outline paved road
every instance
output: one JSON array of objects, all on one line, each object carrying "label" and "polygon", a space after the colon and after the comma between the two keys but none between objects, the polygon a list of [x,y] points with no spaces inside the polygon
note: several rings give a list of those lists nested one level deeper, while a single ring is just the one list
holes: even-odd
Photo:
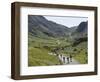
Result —
[{"label": "paved road", "polygon": [[[80,64],[78,61],[73,58],[72,57],[72,61],[69,60],[71,59],[66,56],[63,55],[65,54],[59,54],[58,56],[59,60],[63,63],[61,64],[67,65],[71,65]],[[51,55],[55,55],[57,54],[49,53],[47,54]]]},{"label": "paved road", "polygon": [[73,58],[72,57],[72,62],[70,62],[68,63],[72,65],[76,64],[80,64],[78,61]]}]

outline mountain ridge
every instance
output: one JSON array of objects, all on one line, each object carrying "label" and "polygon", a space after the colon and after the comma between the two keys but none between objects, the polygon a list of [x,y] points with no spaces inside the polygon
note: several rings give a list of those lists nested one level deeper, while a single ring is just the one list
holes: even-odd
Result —
[{"label": "mountain ridge", "polygon": [[71,35],[71,36],[75,37],[76,36],[80,36],[80,37],[84,34],[88,35],[87,34],[87,28],[88,22],[87,21],[83,21],[77,26],[73,26],[72,28],[68,28],[68,27],[57,23],[46,19],[46,18],[42,16],[32,15],[28,15],[28,32],[34,36],[41,36],[41,35],[45,36],[46,34],[46,36],[55,37],[61,37],[59,36],[64,37],[69,36],[70,33]]}]

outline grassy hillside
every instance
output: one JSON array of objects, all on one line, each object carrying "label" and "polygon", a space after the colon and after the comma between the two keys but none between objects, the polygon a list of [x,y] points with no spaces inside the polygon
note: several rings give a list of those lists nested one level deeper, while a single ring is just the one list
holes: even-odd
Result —
[{"label": "grassy hillside", "polygon": [[[55,40],[51,38],[48,40],[49,39],[45,40],[41,38],[33,37],[34,38],[29,38],[29,42],[28,47],[29,45],[28,49],[28,53],[29,51],[28,56],[28,65],[31,66],[39,66],[54,65],[60,65],[61,63],[57,57],[58,56],[52,55],[47,54],[50,53],[51,48],[52,48],[56,45]],[[47,45],[48,47],[49,48],[46,47]],[[31,37],[30,35],[29,37]]]},{"label": "grassy hillside", "polygon": [[29,66],[41,66],[50,65],[54,65],[58,64],[59,66],[60,63],[57,57],[53,55],[49,55],[47,50],[46,50],[42,48],[42,49],[31,47],[29,49]]},{"label": "grassy hillside", "polygon": [[82,42],[81,42],[78,44],[74,46],[72,46],[72,42],[70,40],[69,42],[67,38],[60,37],[62,38],[56,38],[50,37],[46,39],[38,37],[34,37],[30,35],[29,34],[28,45],[28,53],[29,51],[28,56],[28,65],[31,66],[42,66],[57,65],[61,65],[61,63],[58,58],[57,56],[48,54],[49,53],[53,51],[51,50],[58,49],[57,53],[58,52],[64,54],[66,56],[72,55],[74,59],[75,59],[81,63],[82,64],[88,63],[87,62],[87,43],[86,41]]},{"label": "grassy hillside", "polygon": [[88,63],[88,58],[87,49],[88,51],[87,46],[87,42],[83,42],[81,43],[75,47],[76,51],[76,54],[74,58],[80,62],[81,64],[85,64]]},{"label": "grassy hillside", "polygon": [[60,53],[64,53],[65,56],[68,56],[73,55],[71,56],[82,64],[84,64],[88,63],[88,55],[87,50],[88,52],[87,45],[87,41],[83,41],[85,42],[82,42],[74,46],[71,45],[67,47],[63,50],[60,51]]}]

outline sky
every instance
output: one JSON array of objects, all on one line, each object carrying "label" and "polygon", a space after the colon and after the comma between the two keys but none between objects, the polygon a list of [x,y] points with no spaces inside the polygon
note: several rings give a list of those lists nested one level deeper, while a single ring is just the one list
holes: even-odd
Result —
[{"label": "sky", "polygon": [[70,28],[74,26],[78,26],[82,21],[87,21],[89,19],[86,17],[76,17],[62,16],[43,16],[48,20],[53,21],[59,24],[61,24]]}]

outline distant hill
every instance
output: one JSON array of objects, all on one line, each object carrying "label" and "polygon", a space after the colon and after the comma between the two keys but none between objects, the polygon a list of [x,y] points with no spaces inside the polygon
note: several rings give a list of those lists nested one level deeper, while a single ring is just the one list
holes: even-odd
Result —
[{"label": "distant hill", "polygon": [[70,32],[72,32],[70,33],[75,32],[75,30],[79,27],[77,26],[72,26],[74,27],[70,27]]},{"label": "distant hill", "polygon": [[31,36],[42,37],[66,37],[67,39],[68,36],[73,38],[74,39],[82,38],[87,37],[88,26],[87,28],[88,25],[88,22],[86,21],[85,23],[84,21],[79,24],[78,26],[74,26],[70,28],[69,28],[66,26],[59,24],[56,23],[52,21],[47,20],[45,17],[41,16],[33,15],[29,15],[28,18],[28,30],[29,34],[33,35]]},{"label": "distant hill", "polygon": [[73,38],[73,46],[75,46],[81,43],[82,42],[86,42],[88,40],[87,35],[88,31],[87,33],[88,29],[88,22],[81,22],[78,26],[74,32],[73,31],[71,35]]},{"label": "distant hill", "polygon": [[87,30],[88,32],[88,22],[81,22],[77,27],[74,32],[73,31],[71,35],[74,37],[72,38],[82,38],[87,37],[87,32],[88,34]]},{"label": "distant hill", "polygon": [[28,31],[31,35],[36,36],[41,36],[41,35],[45,36],[46,35],[47,36],[54,37],[67,36],[69,34],[70,30],[69,28],[63,25],[55,23],[55,22],[47,20],[45,17],[41,16],[39,16],[29,15],[28,18]]},{"label": "distant hill", "polygon": [[82,33],[87,33],[87,26],[88,22],[81,22],[76,30],[77,32]]}]

